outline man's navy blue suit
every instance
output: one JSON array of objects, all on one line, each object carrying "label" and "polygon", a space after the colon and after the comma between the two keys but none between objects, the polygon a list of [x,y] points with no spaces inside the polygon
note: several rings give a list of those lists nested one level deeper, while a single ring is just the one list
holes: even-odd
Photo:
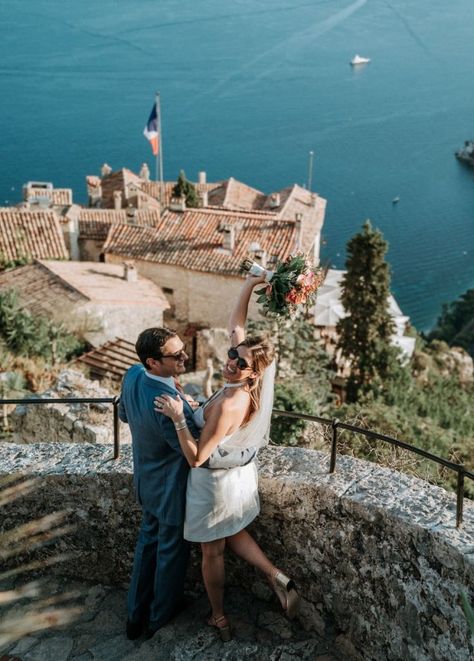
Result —
[{"label": "man's navy blue suit", "polygon": [[[150,629],[156,629],[165,624],[172,616],[183,596],[185,575],[190,546],[183,538],[186,490],[189,466],[181,451],[172,420],[154,410],[154,397],[164,394],[176,396],[177,391],[169,387],[163,382],[150,378],[142,365],[134,365],[127,371],[123,382],[119,410],[120,419],[129,424],[132,436],[134,468],[134,483],[138,501],[144,512],[136,549],[128,598],[128,617],[131,622],[140,622],[148,620]],[[184,413],[191,432],[196,439],[199,433],[194,424],[193,411],[184,399]]]}]

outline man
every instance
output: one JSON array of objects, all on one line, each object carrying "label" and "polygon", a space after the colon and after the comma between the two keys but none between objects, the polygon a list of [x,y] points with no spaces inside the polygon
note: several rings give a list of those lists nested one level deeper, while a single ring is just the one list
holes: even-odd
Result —
[{"label": "man", "polygon": [[[185,573],[189,552],[189,544],[183,540],[183,529],[187,478],[189,467],[181,451],[178,439],[171,419],[154,411],[154,397],[167,394],[175,397],[178,393],[175,378],[184,372],[187,358],[183,343],[175,331],[167,328],[150,328],[140,333],[135,347],[142,364],[132,366],[124,376],[119,411],[120,419],[129,424],[132,436],[135,490],[143,512],[143,517],[136,548],[128,599],[127,637],[133,641],[143,633],[149,638],[179,611],[183,598]],[[194,424],[192,407],[180,392],[184,400],[184,412],[189,428],[197,439],[199,433]]]}]

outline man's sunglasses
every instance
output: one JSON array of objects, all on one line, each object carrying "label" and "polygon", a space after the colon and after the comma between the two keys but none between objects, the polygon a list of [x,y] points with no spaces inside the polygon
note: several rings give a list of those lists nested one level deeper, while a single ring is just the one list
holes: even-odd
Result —
[{"label": "man's sunglasses", "polygon": [[180,360],[184,358],[184,359],[188,358],[188,354],[186,352],[184,346],[181,350],[175,353],[171,354],[163,354],[159,357],[162,358],[171,358],[175,360],[176,361]]},{"label": "man's sunglasses", "polygon": [[228,356],[231,360],[235,360],[237,361],[237,365],[240,370],[249,369],[250,369],[250,367],[245,359],[239,356],[237,349],[232,347],[227,352]]}]

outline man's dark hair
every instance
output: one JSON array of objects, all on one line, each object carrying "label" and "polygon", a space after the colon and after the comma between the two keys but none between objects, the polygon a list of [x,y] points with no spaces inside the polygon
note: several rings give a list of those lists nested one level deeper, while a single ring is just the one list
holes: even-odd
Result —
[{"label": "man's dark hair", "polygon": [[135,345],[135,349],[138,356],[145,367],[149,369],[146,361],[149,357],[157,360],[162,357],[162,348],[167,341],[172,337],[176,336],[177,332],[173,329],[165,327],[154,327],[142,331],[139,336]]}]

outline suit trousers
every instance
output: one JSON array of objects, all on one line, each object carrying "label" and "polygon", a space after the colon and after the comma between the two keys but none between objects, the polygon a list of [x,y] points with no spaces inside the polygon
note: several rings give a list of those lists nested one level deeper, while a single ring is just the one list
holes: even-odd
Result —
[{"label": "suit trousers", "polygon": [[135,553],[131,581],[128,594],[128,619],[133,622],[149,621],[150,629],[157,629],[170,620],[183,597],[186,569],[191,545],[183,539],[183,526],[172,526],[160,523],[156,517],[144,510]]}]

